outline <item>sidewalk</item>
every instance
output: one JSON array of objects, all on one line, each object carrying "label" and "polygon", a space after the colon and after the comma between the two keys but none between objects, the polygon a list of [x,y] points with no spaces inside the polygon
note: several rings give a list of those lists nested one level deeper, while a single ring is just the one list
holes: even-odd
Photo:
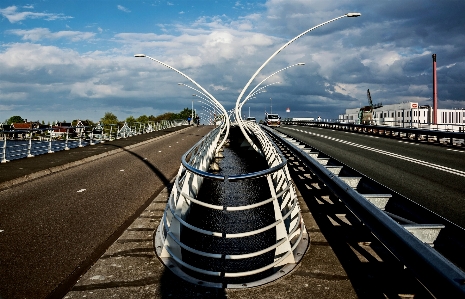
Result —
[{"label": "sidewalk", "polygon": [[174,132],[187,129],[190,126],[180,126],[144,134],[136,135],[131,137],[114,140],[87,146],[80,148],[74,148],[67,151],[63,150],[50,154],[44,154],[29,158],[23,158],[0,164],[0,190],[7,188],[11,186],[61,170],[98,159],[103,156],[110,155],[119,151],[126,147],[149,141],[157,137],[174,133]]}]

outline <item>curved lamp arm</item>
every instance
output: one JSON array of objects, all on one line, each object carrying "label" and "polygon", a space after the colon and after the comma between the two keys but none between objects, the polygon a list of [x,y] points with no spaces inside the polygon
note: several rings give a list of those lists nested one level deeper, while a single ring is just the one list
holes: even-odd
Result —
[{"label": "curved lamp arm", "polygon": [[[146,57],[170,69],[180,74],[186,78],[194,84],[206,94],[210,98],[215,102],[216,102],[219,107],[221,107],[221,109],[226,118],[227,118],[227,113],[223,106],[207,91],[195,81],[188,76],[182,72],[172,67],[167,64],[160,61],[144,54],[135,54],[134,57]],[[229,133],[230,125],[229,120],[230,119],[225,119],[226,125],[226,133],[223,139],[217,147],[216,152],[220,151],[219,150],[223,145],[228,137]]]},{"label": "curved lamp arm", "polygon": [[[250,79],[241,92],[236,102],[236,119],[239,119],[239,111],[238,109],[240,101],[244,94],[246,90],[250,85],[251,83],[256,77],[261,70],[280,52],[289,45],[299,38],[303,36],[313,30],[320,27],[345,17],[357,17],[361,15],[360,13],[348,13],[333,19],[327,21],[313,27],[303,32],[292,39],[285,44],[269,57]],[[244,135],[245,131],[240,121],[238,123],[240,128]]]}]

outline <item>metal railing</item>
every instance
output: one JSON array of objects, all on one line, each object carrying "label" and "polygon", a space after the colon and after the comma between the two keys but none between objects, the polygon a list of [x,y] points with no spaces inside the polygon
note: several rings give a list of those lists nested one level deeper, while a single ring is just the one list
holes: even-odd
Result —
[{"label": "metal railing", "polygon": [[423,141],[427,142],[432,141],[438,143],[447,143],[451,145],[465,146],[465,130],[463,126],[458,126],[459,129],[454,131],[449,125],[433,125],[426,127],[406,127],[394,126],[372,125],[358,124],[348,123],[328,122],[302,121],[285,120],[282,122],[288,125],[311,126],[345,131],[365,133],[380,136],[406,138],[417,141]]},{"label": "metal railing", "polygon": [[[282,276],[295,266],[302,257],[308,245],[308,238],[301,214],[295,190],[292,184],[287,167],[287,161],[257,124],[251,124],[246,126],[256,139],[270,168],[252,173],[224,176],[208,172],[210,163],[214,160],[216,144],[219,142],[221,129],[217,128],[205,137],[184,155],[161,222],[157,230],[155,241],[156,251],[161,260],[175,273],[188,280],[213,287],[221,287],[225,285],[229,288],[238,288],[261,284],[256,281],[247,281],[247,283],[236,284],[228,278],[246,278],[273,269],[273,275]],[[226,213],[251,210],[270,205],[274,212],[274,221],[254,230],[231,233],[220,232],[197,227],[186,221],[192,202],[205,208]],[[258,178],[265,178],[271,193],[271,197],[261,201],[239,206],[216,205],[202,201],[198,197],[198,192],[204,179],[234,182],[245,180],[254,180]],[[253,251],[241,254],[215,253],[200,250],[193,245],[189,246],[181,241],[184,227],[197,233],[216,238],[218,242],[222,239],[236,239],[239,243],[241,238],[251,237],[271,230],[275,235],[275,240]],[[196,256],[220,260],[238,260],[247,264],[247,259],[273,253],[274,258],[266,265],[255,268],[245,267],[247,271],[229,272],[222,267],[201,268],[193,265],[192,261],[182,257],[183,249]],[[186,274],[181,268],[189,269],[191,272],[213,278],[195,278]],[[219,277],[223,279],[220,283],[212,277]]]},{"label": "metal railing", "polygon": [[[90,128],[87,132],[85,127],[67,127],[64,136],[59,136],[54,132],[54,128],[41,129],[15,130],[10,130],[0,131],[0,147],[0,162],[5,163],[11,160],[34,157],[38,155],[77,148],[122,138],[128,138],[139,134],[152,132],[187,124],[186,120],[176,120],[172,121],[166,120],[150,123],[142,128],[123,126],[122,129],[118,129],[113,132],[111,127],[108,133],[102,132],[102,134],[94,134]],[[70,129],[77,130],[76,137],[70,138],[69,133]],[[25,136],[25,138],[13,138],[19,135]],[[36,136],[32,136],[37,133],[42,133],[42,135]]]},{"label": "metal railing", "polygon": [[[368,227],[375,237],[381,241],[386,248],[410,270],[429,291],[439,298],[461,298],[465,296],[465,273],[432,247],[434,240],[445,226],[440,224],[419,224],[383,210],[391,194],[361,194],[355,189],[357,185],[346,178],[339,175],[342,167],[332,166],[327,166],[324,159],[318,158],[318,153],[302,142],[267,128],[269,133],[286,145],[318,178],[324,184],[341,200],[358,219]],[[445,222],[450,230],[460,231],[463,236],[463,230],[450,223]],[[439,217],[432,216],[433,221],[437,221]]]}]

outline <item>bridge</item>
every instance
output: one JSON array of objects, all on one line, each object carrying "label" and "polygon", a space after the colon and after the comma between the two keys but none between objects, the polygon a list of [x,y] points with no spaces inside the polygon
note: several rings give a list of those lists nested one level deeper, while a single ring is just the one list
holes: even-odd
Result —
[{"label": "bridge", "polygon": [[[299,163],[300,157],[284,152],[295,184],[301,212],[309,237],[310,245],[303,252],[299,267],[293,271],[284,271],[283,276],[263,281],[261,287],[255,290],[252,283],[238,286],[240,291],[232,292],[233,284],[228,288],[219,288],[178,276],[169,265],[157,274],[163,267],[156,252],[156,232],[161,222],[171,190],[177,190],[175,177],[179,163],[190,147],[215,128],[210,126],[190,127],[181,126],[97,145],[65,151],[10,162],[1,166],[10,167],[11,171],[2,171],[2,238],[2,265],[11,265],[1,268],[3,280],[2,287],[16,285],[19,289],[10,289],[7,298],[34,293],[39,297],[62,297],[75,298],[93,294],[107,295],[116,292],[125,297],[160,292],[161,298],[172,294],[183,295],[209,292],[211,297],[256,294],[269,297],[274,291],[284,295],[291,287],[304,296],[310,292],[322,298],[337,297],[353,298],[386,293],[388,289],[399,294],[425,294],[408,267],[406,271],[397,258],[386,252],[385,244],[354,217],[352,208],[327,188],[330,184],[315,177],[316,169],[305,170],[305,163]],[[425,209],[419,209],[413,201],[402,214],[391,209],[399,204],[399,195],[394,192],[387,198],[391,200],[380,209],[400,217],[413,212],[424,218],[434,218],[433,224],[441,225],[431,239],[417,239],[429,244],[459,265],[463,265],[461,243],[447,244],[446,240],[459,238],[462,230],[436,214],[426,215]],[[280,138],[280,142],[290,142],[300,148],[307,148],[293,138],[300,137],[316,147],[330,149],[335,146],[320,146],[320,141],[337,142],[352,146],[363,142],[365,147],[373,148],[374,139],[363,134],[343,134],[345,144],[332,130],[299,126],[286,126],[277,130],[295,136]],[[325,162],[328,169],[342,168],[329,156],[319,152],[317,159]],[[458,155],[462,153],[426,144],[433,151],[438,151],[441,156]],[[382,188],[364,178],[356,189],[361,192],[369,188]],[[208,177],[213,181],[224,181],[225,177],[210,169]],[[449,295],[449,289],[441,285],[435,296]],[[223,152],[223,158],[213,158],[222,166],[222,160],[228,159],[228,145]],[[464,215],[456,203],[455,208],[439,215],[452,215],[451,211]],[[402,147],[404,152],[413,145],[402,142],[392,141]],[[340,177],[349,177],[350,169],[345,164]],[[75,159],[80,162],[71,167],[70,152],[76,153]],[[25,176],[15,171],[35,171],[36,175]],[[446,191],[440,198],[454,197],[453,193]],[[236,126],[230,137],[241,136]],[[382,140],[378,143],[391,147],[390,140]],[[47,174],[38,175],[40,167],[45,168]],[[385,187],[379,193],[386,194],[392,191]],[[431,196],[422,198],[433,201],[439,199]],[[389,185],[395,188],[406,184],[398,183]],[[366,285],[366,281],[376,282],[376,286]],[[66,182],[68,190],[64,190],[62,182]],[[379,169],[364,164],[367,169]],[[352,178],[361,176],[351,172]],[[375,269],[366,269],[368,263]],[[171,157],[177,155],[178,159],[165,159]],[[6,178],[16,176],[16,181]],[[348,160],[360,160],[349,156]],[[460,192],[460,184],[454,187]],[[412,195],[420,191],[413,189]],[[243,144],[243,138],[236,141]],[[385,172],[388,166],[378,172]],[[315,148],[308,151],[317,153]],[[161,166],[170,161],[169,166]],[[418,189],[425,186],[421,182]],[[350,151],[338,149],[345,153]]]},{"label": "bridge", "polygon": [[[441,149],[418,159],[417,152],[384,140],[376,143],[349,133],[333,133],[332,129],[290,125],[275,130],[241,119],[243,103],[258,93],[263,80],[244,97],[246,91],[263,67],[287,46],[308,32],[336,19],[360,15],[350,13],[311,28],[278,49],[255,73],[241,92],[231,114],[209,93],[184,73],[154,58],[141,54],[135,56],[148,58],[169,68],[188,79],[196,87],[190,87],[209,101],[215,114],[214,126],[179,126],[67,151],[4,163],[0,213],[2,219],[0,251],[1,277],[0,294],[7,298],[33,297],[38,298],[126,297],[130,298],[195,297],[227,298],[264,297],[374,298],[381,297],[459,298],[465,296],[464,250],[465,231],[460,225],[463,204],[460,199],[465,167],[455,160],[463,153]],[[420,182],[418,187],[408,186],[412,195],[431,185],[425,192],[428,201],[419,203],[398,191],[407,181]],[[441,184],[443,178],[450,182],[445,189]],[[355,148],[366,152],[351,155]],[[441,172],[429,175],[430,168]],[[426,143],[425,154],[432,148]]]}]

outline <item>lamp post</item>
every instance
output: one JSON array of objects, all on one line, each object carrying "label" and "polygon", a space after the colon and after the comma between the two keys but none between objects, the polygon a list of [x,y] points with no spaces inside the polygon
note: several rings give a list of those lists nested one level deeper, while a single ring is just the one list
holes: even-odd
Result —
[{"label": "lamp post", "polygon": [[278,84],[282,82],[274,82],[269,84],[268,84],[260,88],[255,90],[253,93],[249,93],[249,95],[240,103],[240,107],[241,107],[249,100],[253,98],[257,95],[263,92],[266,92],[265,88],[275,84]]},{"label": "lamp post", "polygon": [[[201,91],[197,89],[183,83],[178,83],[178,85],[187,87],[193,90],[202,95],[203,96],[201,96],[194,94],[193,95],[193,96],[197,96],[205,100],[210,102],[217,107],[218,107],[219,111],[221,111],[221,109],[222,108],[218,106],[216,102],[207,95],[205,94]],[[192,112],[194,111],[193,106],[193,100],[192,103]],[[192,115],[191,119],[193,119],[195,117]],[[219,113],[222,114],[221,112]]]},{"label": "lamp post", "polygon": [[218,111],[213,107],[207,103],[202,101],[197,101],[199,102],[203,104],[205,104],[201,107],[205,110],[203,111],[210,113],[212,115],[213,123],[215,126],[216,124],[215,119],[216,115],[219,115]]},{"label": "lamp post", "polygon": [[112,138],[112,131],[114,126],[116,126],[116,124],[109,124],[110,128],[109,137],[109,141],[110,141],[114,140]]},{"label": "lamp post", "polygon": [[247,96],[240,105],[241,108],[245,103],[247,101],[252,98],[253,95],[259,93],[257,92],[263,89],[271,85],[280,83],[281,82],[277,82],[271,83],[262,87],[258,88],[261,84],[273,76],[279,73],[280,72],[288,69],[295,66],[302,66],[306,64],[304,63],[298,63],[291,65],[281,69],[273,73],[264,79],[259,83],[251,90]]},{"label": "lamp post", "polygon": [[[285,44],[270,56],[262,65],[249,80],[241,92],[236,102],[236,119],[239,119],[240,115],[239,116],[240,111],[237,109],[242,98],[245,92],[252,82],[264,67],[279,53],[285,48],[299,38],[303,36],[313,30],[327,24],[346,17],[357,17],[362,15],[359,13],[348,13],[333,19],[329,20],[311,28],[303,32],[292,39]],[[238,123],[240,128],[245,136],[245,131],[243,127],[239,121]]]},{"label": "lamp post", "polygon": [[211,104],[211,102],[207,102],[209,101],[205,98],[201,96],[194,94],[192,96],[196,97],[200,97],[199,98],[204,100],[205,101],[199,100],[198,101],[198,102],[208,105],[213,111],[219,113],[217,114],[221,114],[221,110],[219,110],[217,106]]},{"label": "lamp post", "polygon": [[223,139],[217,147],[216,150],[217,154],[218,153],[220,149],[226,141],[227,137],[228,138],[230,126],[229,120],[227,117],[227,113],[223,106],[207,91],[195,81],[188,76],[182,72],[172,67],[167,64],[160,61],[144,54],[135,54],[134,57],[146,57],[180,74],[186,78],[194,84],[201,90],[218,105],[221,109],[225,117],[226,132]]},{"label": "lamp post", "polygon": [[[240,103],[238,108],[239,110],[239,116],[240,118],[242,108],[245,103],[250,99],[254,98],[254,95],[258,94],[263,89],[271,85],[279,83],[280,82],[275,82],[264,86],[259,88],[258,87],[267,80],[280,72],[288,69],[295,66],[302,66],[306,64],[304,63],[298,63],[291,65],[281,69],[275,72],[268,76],[260,82],[252,89],[244,100]],[[253,143],[248,135],[245,130],[242,130],[242,118],[241,118],[237,120],[239,124],[239,126],[244,136],[256,151],[260,151],[253,145]],[[270,100],[271,102],[271,97]]]}]

